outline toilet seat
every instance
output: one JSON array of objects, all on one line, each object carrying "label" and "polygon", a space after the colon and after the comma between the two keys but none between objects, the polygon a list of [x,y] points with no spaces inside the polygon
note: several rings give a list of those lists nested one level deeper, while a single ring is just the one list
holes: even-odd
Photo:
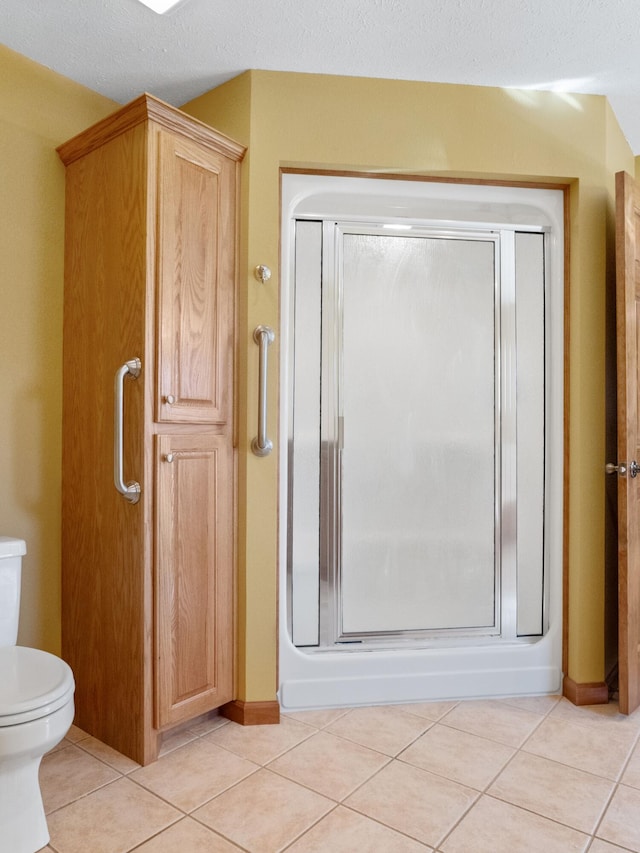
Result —
[{"label": "toilet seat", "polygon": [[72,672],[69,666],[59,658],[41,650],[18,646],[0,647],[0,727],[17,725],[48,716],[68,703],[73,696],[75,685]]}]

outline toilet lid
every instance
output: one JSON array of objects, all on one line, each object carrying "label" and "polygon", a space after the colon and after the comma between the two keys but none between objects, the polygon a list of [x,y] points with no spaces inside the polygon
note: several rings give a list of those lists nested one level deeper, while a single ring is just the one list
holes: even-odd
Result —
[{"label": "toilet lid", "polygon": [[18,646],[0,647],[0,727],[19,724],[48,715],[59,709],[72,698],[75,687],[72,671],[68,665],[58,657],[40,650]]}]

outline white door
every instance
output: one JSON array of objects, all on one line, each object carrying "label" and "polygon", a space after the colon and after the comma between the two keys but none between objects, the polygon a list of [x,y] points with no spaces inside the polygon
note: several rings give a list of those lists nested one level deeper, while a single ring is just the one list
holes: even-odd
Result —
[{"label": "white door", "polygon": [[545,458],[545,254],[543,231],[412,228],[411,234],[382,225],[300,220],[296,225],[291,398],[289,568],[293,641],[300,646],[326,646],[440,636],[519,637],[543,633]]}]

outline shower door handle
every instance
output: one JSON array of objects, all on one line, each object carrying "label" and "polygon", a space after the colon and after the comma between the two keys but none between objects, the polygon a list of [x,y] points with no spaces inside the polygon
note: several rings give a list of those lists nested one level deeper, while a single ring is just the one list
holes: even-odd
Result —
[{"label": "shower door handle", "polygon": [[141,488],[139,483],[134,481],[125,485],[123,471],[123,460],[124,380],[127,375],[136,380],[139,376],[141,371],[141,361],[137,357],[123,364],[116,372],[114,390],[114,483],[117,490],[126,500],[133,504],[139,501]]},{"label": "shower door handle", "polygon": [[267,326],[260,325],[254,330],[253,338],[259,348],[258,431],[257,437],[252,440],[251,445],[252,452],[259,457],[267,456],[273,450],[273,445],[267,436],[267,381],[268,347],[275,341],[275,335],[272,329]]}]

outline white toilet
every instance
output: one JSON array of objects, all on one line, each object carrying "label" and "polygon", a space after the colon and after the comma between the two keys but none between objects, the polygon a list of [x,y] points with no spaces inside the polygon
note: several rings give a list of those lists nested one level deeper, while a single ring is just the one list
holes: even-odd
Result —
[{"label": "white toilet", "polygon": [[22,556],[27,552],[23,540],[0,537],[0,851],[9,853],[33,853],[48,844],[49,835],[39,786],[38,773],[42,757],[64,738],[74,718],[74,679],[70,667],[60,659],[44,651],[17,646]]}]

